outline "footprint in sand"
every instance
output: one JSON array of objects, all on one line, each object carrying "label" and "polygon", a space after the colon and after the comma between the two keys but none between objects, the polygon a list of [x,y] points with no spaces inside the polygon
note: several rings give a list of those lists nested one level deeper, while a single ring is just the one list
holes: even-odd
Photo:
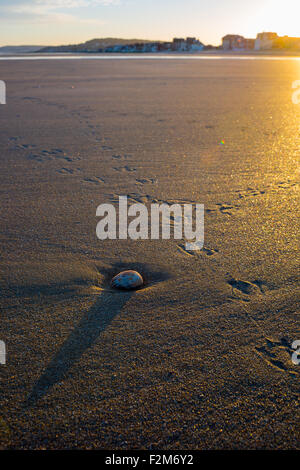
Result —
[{"label": "footprint in sand", "polygon": [[292,365],[291,357],[294,351],[291,347],[292,341],[288,341],[286,338],[282,338],[278,341],[265,337],[265,344],[261,346],[256,346],[255,349],[256,353],[269,365],[274,368],[282,372],[285,372],[295,376],[300,374],[299,367],[300,366]]},{"label": "footprint in sand", "polygon": [[249,187],[245,190],[237,190],[238,195],[239,199],[249,198],[250,197],[263,195],[269,192],[271,193],[275,193],[279,190],[287,190],[293,188],[297,186],[297,182],[292,182],[289,180],[285,181],[282,181],[274,185],[269,185],[262,189],[256,189]]},{"label": "footprint in sand", "polygon": [[[132,204],[137,203],[147,204],[148,203],[157,203],[161,204],[163,203],[168,204],[166,203],[168,202],[159,200],[150,195],[146,194],[135,193],[131,193],[127,195],[128,201],[128,202]],[[112,202],[117,203],[119,202],[119,195],[115,194],[113,194],[109,195],[109,197]]]},{"label": "footprint in sand", "polygon": [[120,172],[132,172],[136,171],[136,168],[129,167],[127,164],[126,166],[122,167],[114,167],[114,170]]},{"label": "footprint in sand", "polygon": [[268,290],[269,290],[265,283],[259,280],[249,281],[242,280],[233,278],[226,282],[231,288],[232,292],[232,296],[231,298],[245,301],[249,301],[251,296],[264,294]]},{"label": "footprint in sand", "polygon": [[282,182],[278,183],[277,187],[279,188],[277,189],[289,189],[298,185],[297,184],[295,181],[294,183],[289,181],[286,182]]},{"label": "footprint in sand", "polygon": [[85,178],[83,181],[88,183],[97,184],[105,183],[105,180],[102,178],[98,176],[93,176],[95,177]]},{"label": "footprint in sand", "polygon": [[76,169],[66,168],[64,167],[56,171],[59,173],[63,174],[67,174],[72,175],[78,172],[81,172],[81,168],[74,168]]},{"label": "footprint in sand", "polygon": [[239,207],[238,205],[231,205],[219,203],[215,204],[215,207],[205,208],[205,212],[212,215],[216,214],[220,213],[219,214],[231,216]]},{"label": "footprint in sand", "polygon": [[210,257],[215,255],[219,253],[219,250],[217,249],[212,249],[204,246],[201,250],[195,250],[191,251],[186,249],[185,246],[186,245],[182,243],[177,245],[178,250],[184,254],[194,258],[197,257],[203,256],[204,255]]},{"label": "footprint in sand", "polygon": [[72,174],[75,172],[73,171],[75,170],[66,168],[62,168],[56,171],[62,174]]},{"label": "footprint in sand", "polygon": [[36,148],[36,145],[26,144],[18,144],[13,147],[13,150],[25,150],[32,149]]},{"label": "footprint in sand", "polygon": [[136,179],[136,184],[142,185],[145,184],[153,184],[157,182],[157,180],[153,178],[142,178],[140,179]]},{"label": "footprint in sand", "polygon": [[242,199],[250,197],[257,196],[265,194],[265,190],[257,190],[250,188],[246,189],[248,190],[242,191],[236,191],[238,194],[239,199]]},{"label": "footprint in sand", "polygon": [[[187,200],[181,199],[174,200],[172,199],[166,200],[162,200],[148,194],[133,193],[129,193],[127,196],[129,204],[130,203],[139,203],[148,204],[146,203],[153,204],[165,204],[171,206],[169,205],[178,204],[180,205],[185,204],[195,204],[195,202]],[[108,196],[112,202],[117,203],[118,203],[119,199],[119,195],[115,194],[110,194]],[[171,218],[172,220],[172,215]]]},{"label": "footprint in sand", "polygon": [[218,206],[218,210],[223,214],[230,215],[232,215],[233,211],[239,206],[234,205],[230,205],[222,204],[219,203],[215,205]]},{"label": "footprint in sand", "polygon": [[73,157],[68,156],[66,152],[61,149],[55,148],[49,150],[45,149],[39,152],[32,153],[28,154],[26,158],[30,160],[33,160],[41,162],[47,161],[55,159],[61,159],[66,161],[69,162],[77,161],[81,159],[79,156]]}]

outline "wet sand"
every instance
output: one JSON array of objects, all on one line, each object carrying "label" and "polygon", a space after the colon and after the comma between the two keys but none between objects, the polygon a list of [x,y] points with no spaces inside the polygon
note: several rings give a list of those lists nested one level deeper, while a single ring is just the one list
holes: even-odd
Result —
[{"label": "wet sand", "polygon": [[[292,104],[292,82],[300,78],[299,61],[230,60],[156,61],[144,60],[0,62],[0,79],[7,82],[7,105],[0,106],[1,178],[1,318],[0,337],[7,345],[7,365],[0,365],[0,447],[19,449],[299,449],[299,367],[291,361],[291,342],[300,339],[297,226],[299,192],[297,187],[300,135],[299,130],[300,106]],[[196,202],[205,204],[205,249],[193,254],[185,251],[180,240],[97,240],[96,235],[96,207],[102,203],[117,202],[118,195],[127,195],[130,202]],[[131,293],[109,291],[109,279],[123,268],[138,269],[148,281],[144,289]]]}]

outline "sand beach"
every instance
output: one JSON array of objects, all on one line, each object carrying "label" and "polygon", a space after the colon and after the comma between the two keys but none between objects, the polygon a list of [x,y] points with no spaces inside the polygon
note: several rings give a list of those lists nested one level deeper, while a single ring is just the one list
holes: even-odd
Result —
[{"label": "sand beach", "polygon": [[[300,78],[300,59],[269,60],[259,59],[160,60],[0,60],[0,79],[7,83],[7,105],[0,105],[1,211],[0,338],[7,347],[6,365],[0,365],[0,449],[299,449],[299,366],[292,363],[292,342],[300,339],[299,312],[299,198],[300,106],[292,103],[292,83]],[[182,240],[99,240],[96,236],[96,206],[105,203],[117,204],[119,195],[127,195],[129,203],[204,203],[205,233],[203,250],[188,252]],[[122,269],[136,269],[146,280],[143,289],[127,292],[110,289],[110,279]]]}]

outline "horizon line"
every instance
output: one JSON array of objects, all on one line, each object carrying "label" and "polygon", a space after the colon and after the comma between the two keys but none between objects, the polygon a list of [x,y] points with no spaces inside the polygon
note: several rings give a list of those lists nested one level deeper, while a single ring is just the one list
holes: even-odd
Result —
[{"label": "horizon line", "polygon": [[[21,44],[19,43],[15,45],[13,44],[0,44],[0,47],[42,47],[40,48],[47,47],[52,47],[67,46],[83,44],[87,42],[99,39],[100,40],[110,39],[119,40],[117,39],[124,40],[141,41],[158,42],[165,43],[172,42],[174,38],[180,37],[178,36],[174,36],[170,39],[163,40],[163,39],[134,38],[130,37],[122,37],[107,36],[103,37],[95,37],[79,42],[64,43],[54,44],[55,43],[47,44],[42,44],[23,43]],[[219,47],[222,43],[222,38],[228,35],[233,35],[245,37],[242,34],[236,33],[227,33],[221,37],[221,42],[217,45],[209,43],[204,43],[201,39],[197,38],[205,45],[210,45],[214,47]],[[256,33],[256,37],[258,34],[270,32],[265,30],[260,33]],[[280,37],[296,37],[287,35],[279,36]],[[185,36],[185,38],[192,37],[196,37],[194,36]],[[244,39],[250,39],[246,37]],[[255,39],[255,38],[251,38],[251,39]],[[274,31],[271,32],[274,33]]]}]

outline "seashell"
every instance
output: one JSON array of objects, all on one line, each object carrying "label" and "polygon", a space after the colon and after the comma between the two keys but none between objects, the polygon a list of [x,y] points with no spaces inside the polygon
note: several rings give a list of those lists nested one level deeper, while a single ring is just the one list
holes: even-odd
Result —
[{"label": "seashell", "polygon": [[111,286],[118,289],[124,289],[128,290],[135,289],[143,285],[143,279],[141,275],[136,271],[132,270],[127,270],[121,272],[115,276],[113,278],[111,282]]}]

